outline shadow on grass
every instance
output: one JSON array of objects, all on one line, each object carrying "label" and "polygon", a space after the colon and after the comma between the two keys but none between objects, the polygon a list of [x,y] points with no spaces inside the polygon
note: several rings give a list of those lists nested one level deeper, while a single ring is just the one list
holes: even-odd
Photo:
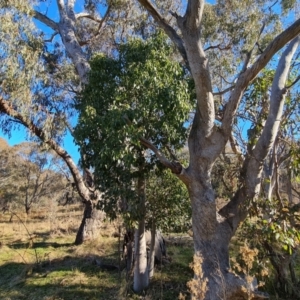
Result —
[{"label": "shadow on grass", "polygon": [[[36,264],[29,264],[17,262],[8,262],[0,267],[0,299],[8,299],[15,300],[19,299],[30,300],[36,299],[41,300],[92,299],[104,299],[109,300],[126,298],[119,295],[120,291],[124,291],[124,285],[128,292],[126,299],[147,299],[156,300],[160,299],[169,300],[177,299],[180,292],[187,294],[186,282],[193,277],[193,272],[188,266],[192,259],[192,247],[187,247],[170,245],[169,249],[170,259],[170,264],[156,266],[156,273],[151,281],[149,288],[145,294],[145,298],[140,298],[132,292],[132,282],[126,284],[125,276],[125,270],[120,278],[118,259],[118,252],[112,252],[113,247],[103,252],[99,250],[102,246],[97,244],[97,248],[94,244],[80,247],[76,247],[71,243],[47,242],[34,243],[34,248],[47,248],[46,255],[38,254],[40,261]],[[15,243],[11,246],[11,251],[18,251],[17,249],[27,248],[28,243]],[[57,255],[54,249],[51,252],[51,247],[58,249],[62,246],[67,248],[59,250]],[[92,249],[98,253],[90,252],[90,247],[95,247]],[[116,267],[111,269],[106,268],[107,265]],[[121,271],[124,266],[124,261],[120,267]],[[65,255],[59,258],[58,255]]]},{"label": "shadow on grass", "polygon": [[[67,247],[74,246],[74,243],[66,243],[48,242],[34,242],[32,247],[30,248],[50,248],[50,247],[54,248]],[[20,243],[14,243],[8,244],[9,247],[13,249],[27,249],[29,246],[29,242],[24,242]]]},{"label": "shadow on grass", "polygon": [[72,300],[79,299],[81,300],[118,299],[116,291],[116,287],[100,287],[95,285],[83,284],[79,283],[73,284],[66,286],[59,284],[53,283],[55,284],[48,283],[39,285],[35,283],[33,284],[24,283],[21,285],[20,283],[18,287],[6,288],[5,290],[0,288],[0,295],[1,299],[6,299],[15,300],[26,299],[33,300],[31,299],[48,300]]},{"label": "shadow on grass", "polygon": [[[105,270],[94,263],[94,258],[78,258],[69,256],[61,259],[45,260],[38,264],[30,264],[11,262],[0,266],[0,299],[45,299],[49,300],[60,299],[115,299],[118,288],[120,283],[118,270]],[[97,260],[105,261],[105,257],[97,257]]]}]

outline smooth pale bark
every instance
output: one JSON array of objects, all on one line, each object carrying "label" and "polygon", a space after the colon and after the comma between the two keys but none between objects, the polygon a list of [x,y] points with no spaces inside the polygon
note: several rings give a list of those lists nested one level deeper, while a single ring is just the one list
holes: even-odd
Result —
[{"label": "smooth pale bark", "polygon": [[59,32],[62,39],[64,45],[69,56],[72,60],[75,67],[80,78],[81,83],[85,84],[88,81],[87,74],[90,69],[90,66],[84,53],[76,36],[76,20],[74,10],[74,3],[70,1],[66,2],[69,4],[65,5],[63,0],[57,0],[58,7],[60,16],[60,20],[58,24]]},{"label": "smooth pale bark", "polygon": [[148,287],[149,283],[147,252],[145,233],[145,223],[144,219],[139,221],[138,228],[135,229],[135,251],[134,274],[134,281],[133,288],[135,292],[139,293],[146,289]]},{"label": "smooth pale bark", "polygon": [[264,182],[263,186],[264,192],[266,199],[271,200],[272,198],[273,190],[275,185],[274,170],[274,155],[272,154],[269,162],[264,164]]},{"label": "smooth pale bark", "polygon": [[[192,205],[192,219],[195,254],[201,258],[203,262],[198,267],[202,269],[209,289],[205,292],[204,299],[231,299],[247,297],[247,293],[241,287],[254,290],[254,286],[248,287],[245,280],[229,272],[229,243],[237,228],[247,215],[249,202],[257,196],[261,186],[261,179],[263,163],[274,143],[282,113],[285,94],[284,86],[291,58],[298,45],[298,39],[294,40],[283,54],[278,66],[272,89],[270,111],[262,134],[253,150],[245,158],[241,172],[241,186],[227,205],[218,213],[216,207],[215,197],[211,182],[211,172],[214,162],[221,153],[232,133],[232,128],[236,112],[244,92],[250,83],[266,65],[278,50],[282,48],[300,33],[300,20],[297,21],[274,39],[250,68],[247,64],[239,76],[230,96],[224,114],[221,127],[215,126],[214,100],[212,90],[208,61],[203,50],[201,39],[201,24],[202,14],[205,2],[201,0],[189,0],[184,17],[177,16],[178,25],[181,31],[182,43],[177,41],[175,45],[182,44],[184,47],[190,70],[195,83],[197,102],[196,110],[188,142],[190,157],[189,167],[186,169],[179,164],[168,161],[162,153],[148,141],[141,140],[142,144],[155,152],[163,164],[170,169],[187,185]],[[162,19],[153,7],[149,8],[149,1],[138,1],[147,9],[150,14],[173,40],[178,38],[171,30],[166,30],[166,21]],[[256,292],[258,298],[263,296]],[[198,299],[195,295],[192,299]]]},{"label": "smooth pale bark", "polygon": [[[139,198],[140,203],[139,204],[140,218],[138,222],[138,226],[135,230],[135,251],[134,274],[134,281],[133,288],[135,292],[139,293],[148,287],[149,283],[148,263],[147,256],[147,251],[145,231],[145,200],[146,202],[145,195],[145,180],[142,174],[138,179],[137,187],[137,191]],[[140,170],[142,171],[142,165]]]},{"label": "smooth pale bark", "polygon": [[46,16],[37,11],[34,12],[34,16],[35,18],[51,28],[55,33],[59,33],[66,50],[75,67],[81,83],[86,84],[88,79],[87,74],[90,69],[90,66],[84,53],[80,45],[80,41],[76,38],[76,17],[74,11],[74,1],[68,1],[66,5],[63,0],[56,0],[59,12],[60,18],[59,22],[55,22]]}]

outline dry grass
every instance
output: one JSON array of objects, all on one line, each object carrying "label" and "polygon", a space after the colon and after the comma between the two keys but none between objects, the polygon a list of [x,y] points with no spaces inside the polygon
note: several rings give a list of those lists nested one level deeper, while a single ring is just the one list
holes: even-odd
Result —
[{"label": "dry grass", "polygon": [[[100,236],[97,240],[87,241],[84,245],[74,246],[75,235],[81,221],[82,213],[82,208],[77,206],[69,206],[60,208],[56,207],[34,211],[28,217],[22,213],[14,214],[12,220],[10,214],[0,214],[0,299],[12,300],[23,299],[36,300],[99,299],[168,299],[172,300],[177,299],[180,292],[187,294],[186,282],[193,275],[188,266],[192,259],[192,248],[189,243],[180,242],[180,246],[175,239],[170,239],[168,249],[173,263],[158,268],[149,288],[144,295],[136,295],[131,291],[132,282],[125,282],[125,271],[119,272],[119,239],[114,234],[118,229],[118,224],[108,222],[103,225]],[[113,270],[106,270],[102,265],[110,265],[118,267]]]}]

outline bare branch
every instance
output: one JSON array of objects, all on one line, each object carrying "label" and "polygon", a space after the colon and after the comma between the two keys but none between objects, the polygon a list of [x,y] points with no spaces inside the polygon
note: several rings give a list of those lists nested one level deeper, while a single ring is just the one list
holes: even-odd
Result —
[{"label": "bare branch", "polygon": [[233,85],[229,87],[222,91],[218,92],[214,92],[213,95],[215,96],[219,96],[224,94],[232,90],[232,88],[233,90],[235,86]]},{"label": "bare branch", "polygon": [[258,194],[260,190],[261,180],[261,174],[264,160],[272,148],[276,138],[282,116],[286,90],[285,88],[285,84],[288,74],[290,65],[292,58],[300,43],[300,36],[298,36],[290,43],[282,55],[279,62],[272,85],[270,101],[270,107],[267,119],[261,135],[258,140],[250,156],[249,154],[244,162],[241,175],[242,181],[242,185],[228,204],[221,209],[220,213],[224,216],[233,213],[232,225],[234,229],[247,215],[248,206],[246,202],[255,198]]},{"label": "bare branch", "polygon": [[56,32],[58,32],[59,28],[57,23],[51,19],[49,18],[45,15],[35,10],[34,9],[34,13],[33,17],[39,21],[43,23],[52,29]]},{"label": "bare branch", "polygon": [[[185,172],[185,170],[181,164],[177,161],[172,161],[174,162],[169,161],[161,151],[154,145],[148,140],[143,137],[140,137],[139,140],[142,145],[147,148],[153,151],[156,156],[164,166],[168,168],[175,174],[185,183],[189,180],[187,180],[187,175]],[[132,123],[129,119],[127,115],[123,115],[124,120],[126,121],[128,125],[132,125]],[[173,154],[169,147],[170,146],[166,146],[169,151],[171,152],[171,157]]]},{"label": "bare branch", "polygon": [[109,15],[111,8],[111,6],[108,6],[108,9],[107,9],[105,14],[103,18],[100,20],[99,18],[97,21],[93,19],[95,21],[99,23],[97,30],[93,37],[86,41],[81,41],[79,42],[80,46],[83,46],[88,44],[100,34],[101,30],[103,27]]},{"label": "bare branch", "polygon": [[99,23],[103,20],[98,18],[97,17],[85,12],[80,12],[82,13],[75,14],[75,16],[77,20],[83,18],[87,18],[96,22]]},{"label": "bare branch", "polygon": [[157,149],[150,141],[142,137],[139,138],[141,144],[147,148],[153,151],[162,164],[166,167],[170,169],[171,169],[172,172],[177,175],[181,174],[183,168],[181,164],[178,162],[172,162],[167,159],[162,152]]},{"label": "bare branch", "polygon": [[286,86],[286,89],[289,89],[294,85],[300,80],[300,75],[298,76],[297,77],[290,85]]},{"label": "bare branch", "polygon": [[[249,65],[250,60],[253,52],[256,46],[258,46],[259,48],[258,42],[265,27],[265,23],[264,21],[260,31],[255,43],[251,50],[247,52],[243,67],[242,68],[242,72],[241,70],[240,74],[246,71]],[[262,50],[261,52],[263,52]]]},{"label": "bare branch", "polygon": [[178,21],[180,25],[180,28],[185,28],[185,31],[187,31],[189,35],[197,36],[200,35],[200,30],[202,18],[203,10],[204,10],[205,2],[204,0],[189,0],[188,3],[185,15],[184,17],[180,17],[179,16]]},{"label": "bare branch", "polygon": [[44,40],[44,42],[50,42],[51,43],[56,35],[58,34],[58,32],[54,32],[49,39]]},{"label": "bare branch", "polygon": [[278,161],[277,152],[276,154],[277,147],[278,146],[274,145],[273,150],[274,160],[275,182],[275,192],[276,196],[278,199],[280,203],[281,208],[283,208],[284,207],[282,198],[280,194],[279,187],[280,189],[279,180],[279,174],[278,167],[279,169]]},{"label": "bare branch", "polygon": [[243,155],[240,150],[239,150],[236,142],[233,135],[231,134],[229,138],[229,143],[230,141],[231,148],[234,154],[236,154],[237,157],[240,162],[243,162]]},{"label": "bare branch", "polygon": [[213,49],[218,49],[222,51],[225,50],[230,50],[232,46],[231,44],[226,45],[222,47],[221,45],[223,44],[221,42],[220,44],[212,46],[210,46],[204,49],[204,51],[207,51]]},{"label": "bare branch", "polygon": [[170,146],[171,145],[165,145],[166,148],[173,160],[177,161],[178,160],[175,154],[172,150]]},{"label": "bare branch", "polygon": [[271,90],[270,110],[262,133],[254,149],[253,154],[258,160],[262,160],[273,146],[278,130],[281,121],[283,110],[283,106],[286,92],[285,83],[289,72],[290,64],[294,54],[298,47],[300,43],[300,35],[289,44],[287,48],[284,52],[280,60],[276,71]]},{"label": "bare branch", "polygon": [[63,12],[65,13],[65,7],[64,0],[56,0],[59,10],[60,14]]}]

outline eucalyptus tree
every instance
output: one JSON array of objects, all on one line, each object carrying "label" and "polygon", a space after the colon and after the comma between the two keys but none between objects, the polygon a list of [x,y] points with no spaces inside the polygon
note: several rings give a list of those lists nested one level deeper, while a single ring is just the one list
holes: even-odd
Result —
[{"label": "eucalyptus tree", "polygon": [[184,145],[187,131],[184,124],[192,107],[188,78],[185,69],[170,59],[173,53],[173,49],[166,41],[164,35],[159,32],[145,41],[140,39],[132,40],[120,46],[117,58],[111,58],[101,55],[96,55],[92,60],[88,81],[75,107],[80,111],[79,120],[74,133],[80,148],[85,154],[85,167],[94,169],[95,181],[103,193],[103,200],[98,204],[113,216],[119,206],[119,212],[123,213],[128,222],[137,222],[137,227],[135,231],[135,249],[134,290],[140,292],[149,285],[145,233],[145,223],[147,214],[146,183],[149,172],[157,162],[157,158],[141,144],[141,139],[146,143],[151,143],[162,149],[169,149],[171,154]]},{"label": "eucalyptus tree", "polygon": [[[154,3],[147,0],[138,0],[175,44],[191,72],[195,85],[197,100],[196,110],[188,140],[190,161],[187,168],[167,158],[153,144],[143,143],[156,153],[163,164],[171,169],[187,186],[191,200],[194,244],[197,266],[203,273],[203,277],[197,276],[193,279],[193,299],[216,299],[223,298],[232,299],[241,295],[251,289],[244,280],[230,272],[228,246],[239,225],[247,216],[250,204],[258,195],[260,189],[263,163],[273,145],[279,129],[279,122],[282,117],[285,98],[288,89],[286,83],[292,59],[299,46],[300,20],[296,21],[285,29],[280,29],[278,10],[282,14],[293,7],[294,1],[281,1],[281,7],[274,7],[277,2],[246,1],[242,3],[237,1],[217,1],[215,5],[210,5],[200,0],[189,0],[183,16],[175,12],[171,13],[177,21],[178,28],[171,27]],[[229,202],[221,210],[217,211],[214,191],[211,184],[211,172],[215,162],[229,140],[233,138],[233,129],[236,118],[236,113],[246,89],[251,82],[272,59],[277,52],[288,44],[282,53],[272,83],[270,94],[270,104],[265,125],[260,130],[257,141],[250,147],[245,155],[241,169],[239,186]],[[259,296],[259,292],[253,291],[252,297]],[[228,55],[224,55],[225,50]]]},{"label": "eucalyptus tree", "polygon": [[[299,138],[298,134],[299,130],[299,118],[298,113],[300,105],[298,88],[294,89],[290,88],[287,94],[282,117],[280,121],[280,129],[277,134],[273,146],[265,160],[263,165],[262,178],[262,188],[259,196],[253,204],[253,208],[250,213],[250,216],[254,215],[254,218],[260,217],[258,221],[252,222],[250,217],[250,221],[244,223],[242,229],[242,235],[250,237],[249,242],[260,250],[260,261],[263,256],[266,261],[270,260],[274,270],[275,288],[279,294],[292,296],[296,295],[296,275],[294,269],[294,262],[300,240],[298,232],[298,205],[299,197],[295,191],[297,191],[297,176],[299,173],[299,152],[298,148]],[[249,142],[248,147],[252,147],[256,142],[258,136],[267,119],[267,111],[269,103],[269,92],[274,75],[274,70],[264,70],[253,82],[246,92],[239,112],[240,118],[245,118],[253,124],[248,130],[248,134]],[[291,72],[286,85],[292,87],[297,81],[297,73]],[[264,216],[269,216],[267,220]]]},{"label": "eucalyptus tree", "polygon": [[[73,108],[73,100],[76,94],[87,81],[87,74],[90,70],[89,59],[95,51],[113,54],[117,49],[120,42],[127,40],[130,35],[141,35],[146,36],[151,30],[153,23],[147,19],[147,15],[136,2],[86,0],[82,2],[73,0],[39,1],[4,0],[0,2],[1,32],[1,90],[0,107],[1,113],[8,117],[2,119],[2,128],[5,132],[9,132],[13,126],[12,120],[27,128],[31,136],[35,136],[46,144],[64,159],[71,172],[77,189],[85,205],[85,210],[81,225],[76,240],[77,244],[96,231],[93,229],[94,219],[98,223],[98,212],[92,208],[100,195],[99,191],[93,187],[91,172],[85,169],[83,177],[81,172],[63,146],[61,138],[67,131],[72,134],[72,118],[76,113]],[[168,0],[159,4],[162,9],[178,6],[178,3]],[[89,178],[89,184],[84,178]]]},{"label": "eucalyptus tree", "polygon": [[[65,89],[72,81],[72,76],[67,77],[63,74],[68,74],[71,68],[66,59],[60,56],[54,48],[54,53],[47,52],[41,35],[32,21],[32,6],[26,1],[17,1],[1,1],[1,20],[0,29],[1,40],[0,45],[1,49],[0,90],[1,129],[8,134],[15,126],[25,126],[28,130],[30,135],[37,138],[54,151],[63,159],[69,168],[81,197],[88,204],[90,200],[91,193],[84,181],[80,171],[70,156],[61,145],[61,137],[67,127],[68,123],[70,93]],[[84,214],[83,222],[87,221]]]}]

